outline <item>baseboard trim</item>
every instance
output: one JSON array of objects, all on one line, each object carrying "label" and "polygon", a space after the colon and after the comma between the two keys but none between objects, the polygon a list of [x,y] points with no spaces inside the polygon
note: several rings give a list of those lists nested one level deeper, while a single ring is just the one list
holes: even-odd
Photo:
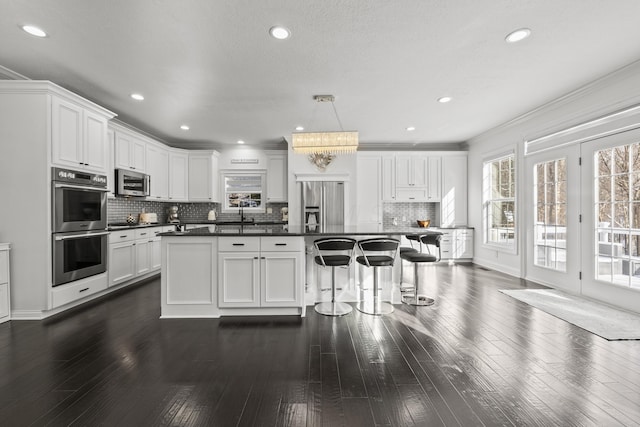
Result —
[{"label": "baseboard trim", "polygon": [[495,263],[490,261],[476,258],[474,258],[473,263],[479,266],[487,268],[498,271],[505,274],[518,278],[522,278],[520,269],[516,268],[511,268],[502,264]]}]

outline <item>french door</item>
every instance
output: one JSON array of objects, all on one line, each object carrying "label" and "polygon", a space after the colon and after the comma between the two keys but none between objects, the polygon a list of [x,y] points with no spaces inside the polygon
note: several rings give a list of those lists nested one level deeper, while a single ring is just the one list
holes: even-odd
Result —
[{"label": "french door", "polygon": [[631,130],[582,144],[581,150],[583,159],[582,174],[582,203],[583,223],[581,263],[583,272],[582,293],[586,296],[639,312],[640,302],[640,130]]},{"label": "french door", "polygon": [[525,194],[528,207],[526,214],[526,279],[549,285],[567,292],[577,294],[581,293],[580,268],[581,259],[580,250],[581,245],[580,200],[581,179],[580,168],[580,146],[576,144],[525,156],[525,173],[527,174]]}]

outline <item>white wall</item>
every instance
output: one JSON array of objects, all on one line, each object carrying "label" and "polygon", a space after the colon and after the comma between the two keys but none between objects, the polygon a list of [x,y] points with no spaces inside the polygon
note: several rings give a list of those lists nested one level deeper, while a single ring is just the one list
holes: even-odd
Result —
[{"label": "white wall", "polygon": [[482,218],[482,162],[493,154],[515,148],[517,155],[517,220],[521,227],[524,222],[524,211],[527,207],[522,197],[527,186],[532,184],[532,176],[523,170],[524,158],[523,141],[564,129],[621,109],[640,103],[640,60],[539,108],[521,117],[492,130],[469,141],[468,179],[469,199],[469,225],[477,230],[474,249],[475,253],[474,262],[518,277],[527,277],[524,265],[524,230],[519,226],[518,231],[520,237],[517,254],[500,253],[483,245]]}]

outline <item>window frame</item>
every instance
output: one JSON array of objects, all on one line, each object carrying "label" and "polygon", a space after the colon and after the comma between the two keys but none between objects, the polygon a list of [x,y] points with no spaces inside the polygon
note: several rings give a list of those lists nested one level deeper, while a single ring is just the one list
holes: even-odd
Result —
[{"label": "window frame", "polygon": [[[520,220],[518,216],[518,169],[517,158],[515,150],[511,150],[493,155],[483,160],[482,174],[482,220],[483,246],[486,248],[510,254],[518,254]],[[491,208],[495,203],[513,202],[513,239],[507,242],[493,241],[489,239],[492,231],[490,217]],[[492,198],[492,191],[493,165],[508,158],[512,158],[513,171],[511,175],[513,192],[512,197],[508,197]]]},{"label": "window frame", "polygon": [[239,192],[227,192],[226,183],[228,177],[259,177],[260,181],[260,192],[256,192],[260,194],[260,206],[256,207],[244,206],[242,208],[243,212],[248,213],[265,213],[266,211],[267,198],[266,175],[266,170],[226,170],[220,172],[221,192],[221,212],[226,213],[238,213],[241,207],[229,207],[229,194],[236,194]]}]

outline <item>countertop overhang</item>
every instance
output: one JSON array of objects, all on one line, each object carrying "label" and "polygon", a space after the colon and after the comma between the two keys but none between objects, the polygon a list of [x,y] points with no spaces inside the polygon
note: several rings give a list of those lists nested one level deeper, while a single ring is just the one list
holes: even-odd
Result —
[{"label": "countertop overhang", "polygon": [[163,233],[159,235],[164,236],[236,236],[240,235],[261,236],[320,236],[341,235],[345,236],[354,235],[384,235],[388,236],[414,234],[443,234],[438,228],[430,228],[428,229],[415,226],[395,226],[391,227],[361,226],[340,226],[310,229],[304,226],[278,225],[268,225],[252,224],[250,225],[212,225],[193,229],[185,231],[178,231]]}]

